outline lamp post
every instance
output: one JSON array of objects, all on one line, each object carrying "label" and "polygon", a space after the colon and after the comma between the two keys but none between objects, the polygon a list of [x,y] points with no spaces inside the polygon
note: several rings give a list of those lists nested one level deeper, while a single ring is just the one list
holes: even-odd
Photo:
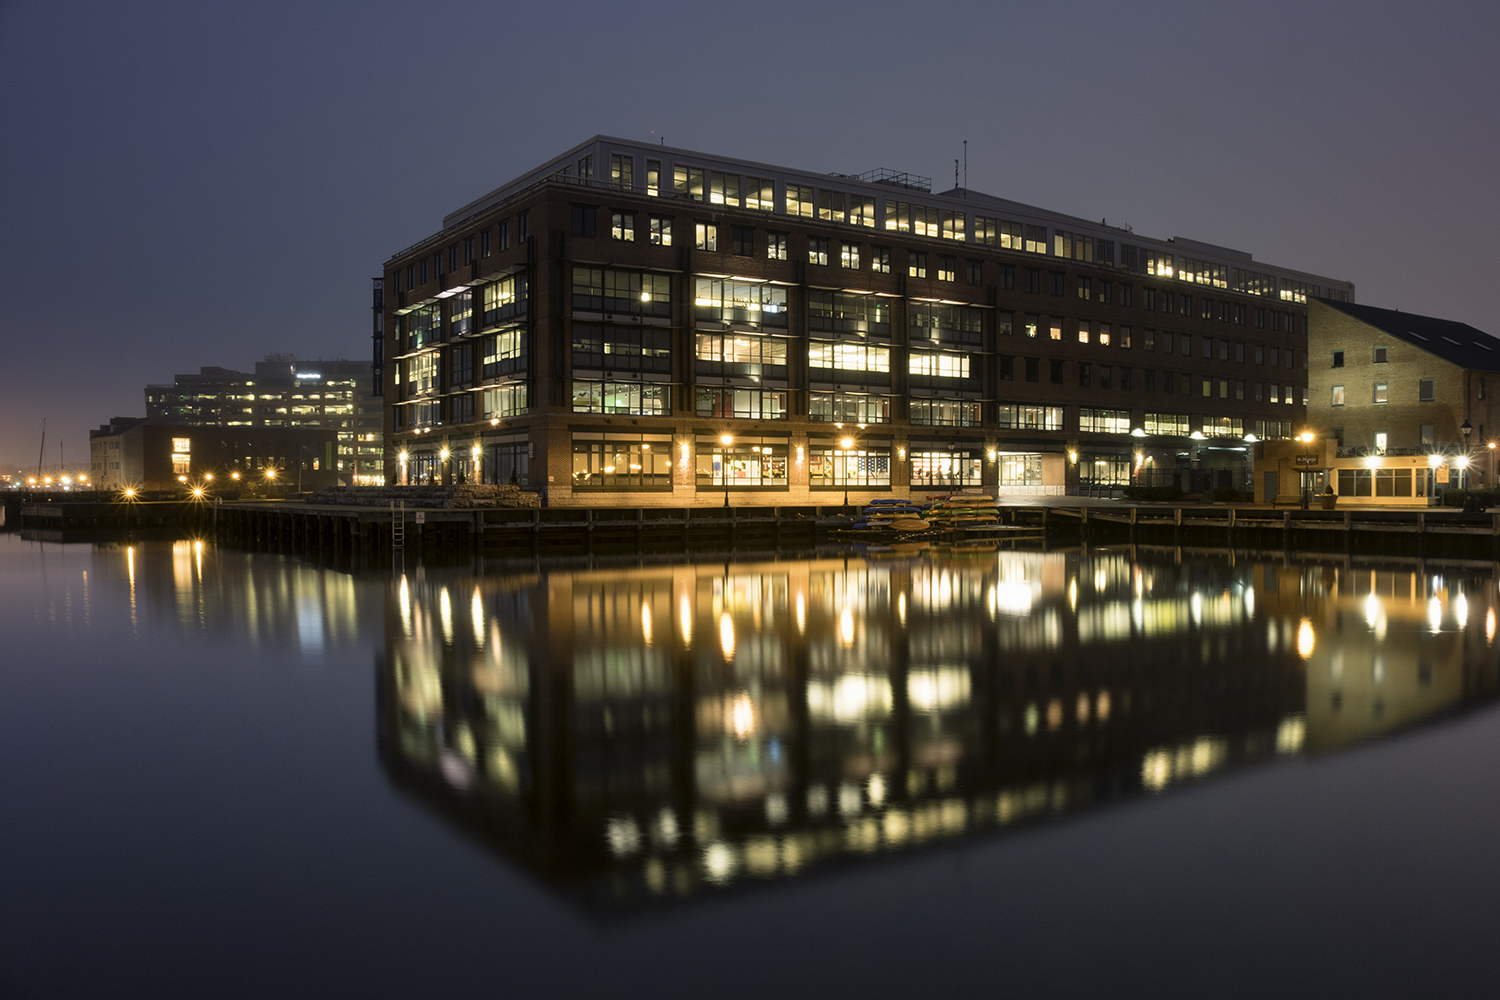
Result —
[{"label": "lamp post", "polygon": [[725,492],[724,506],[727,510],[730,506],[729,491],[729,447],[733,441],[732,435],[725,433],[720,436],[721,449],[721,475],[723,479]]},{"label": "lamp post", "polygon": [[[1472,432],[1473,428],[1467,417],[1459,429],[1463,436],[1464,444],[1465,458],[1467,458],[1469,449],[1469,439]],[[1462,480],[1460,486],[1461,489],[1467,489],[1467,461],[1462,471]]]},{"label": "lamp post", "polygon": [[844,465],[843,474],[845,488],[844,495],[844,506],[847,513],[850,508],[848,485],[849,485],[849,452],[854,448],[854,439],[849,436],[845,436],[840,439],[840,447],[844,455]]},{"label": "lamp post", "polygon": [[1495,482],[1496,474],[1496,441],[1491,441],[1487,443],[1491,461],[1491,474],[1487,485],[1493,487]]}]

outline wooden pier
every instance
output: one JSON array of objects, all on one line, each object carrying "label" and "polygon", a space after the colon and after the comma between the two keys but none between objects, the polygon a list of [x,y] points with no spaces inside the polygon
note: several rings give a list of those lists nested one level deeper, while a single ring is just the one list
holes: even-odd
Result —
[{"label": "wooden pier", "polygon": [[1065,521],[1086,542],[1122,541],[1176,545],[1211,545],[1241,549],[1321,551],[1424,558],[1431,556],[1500,560],[1500,513],[1467,513],[1453,509],[1354,508],[1336,511],[1271,509],[1264,507],[1207,506],[1121,506],[1050,507],[1050,523],[1055,526]]},{"label": "wooden pier", "polygon": [[[575,556],[601,554],[800,550],[850,539],[855,510],[841,506],[786,506],[565,508],[346,506],[285,501],[54,501],[30,503],[20,509],[20,528],[54,539],[171,533],[209,536],[230,547],[332,558],[382,560],[399,551],[426,558]],[[1223,505],[1101,504],[1078,506],[1032,504],[1002,507],[994,535],[1007,538],[1034,537],[1049,545],[1127,543],[1500,561],[1500,512],[1467,513],[1450,508],[1354,508],[1330,511]]]},{"label": "wooden pier", "polygon": [[398,550],[420,557],[501,557],[572,556],[598,553],[768,551],[779,549],[809,549],[829,541],[829,532],[851,523],[841,507],[556,508],[439,508],[341,506],[267,502],[236,502],[217,506],[212,530],[219,543],[236,548],[333,558],[380,559]]}]

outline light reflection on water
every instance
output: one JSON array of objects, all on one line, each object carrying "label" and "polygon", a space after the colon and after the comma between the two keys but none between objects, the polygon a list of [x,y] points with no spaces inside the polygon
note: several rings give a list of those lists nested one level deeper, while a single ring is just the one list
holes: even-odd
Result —
[{"label": "light reflection on water", "polygon": [[377,726],[382,760],[395,783],[597,913],[804,873],[836,861],[892,854],[1142,795],[1162,794],[1246,764],[1347,746],[1494,696],[1495,582],[1492,576],[1298,562],[1188,561],[1099,548],[1093,551],[751,563],[494,575],[404,574],[389,585]]},{"label": "light reflection on water", "polygon": [[215,636],[228,631],[252,646],[295,650],[304,659],[318,659],[328,647],[352,644],[362,631],[354,577],[277,556],[250,557],[242,553],[221,553],[208,542],[188,541],[98,545],[93,550],[89,569],[96,587],[115,588],[124,596],[133,633],[148,633],[154,623],[170,622],[181,632]]},{"label": "light reflection on water", "polygon": [[981,835],[1135,796],[1164,794],[1248,763],[1341,749],[1495,695],[1496,581],[1490,573],[1203,557],[1178,563],[1167,553],[1130,558],[1127,549],[754,563],[501,574],[415,568],[376,585],[385,607],[369,603],[371,582],[279,557],[224,553],[194,542],[96,548],[80,581],[43,591],[47,618],[60,627],[88,626],[101,596],[116,593],[142,637],[158,626],[295,654],[306,663],[384,629],[384,653],[377,659],[377,734],[382,764],[397,786],[597,913],[801,874],[838,861],[891,855],[965,835]]}]

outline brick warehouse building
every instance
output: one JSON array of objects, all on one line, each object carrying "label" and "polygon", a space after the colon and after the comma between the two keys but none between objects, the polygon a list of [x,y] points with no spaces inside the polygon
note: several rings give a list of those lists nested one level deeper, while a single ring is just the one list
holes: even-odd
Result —
[{"label": "brick warehouse building", "polygon": [[[1319,299],[1310,304],[1310,398],[1307,427],[1324,444],[1311,450],[1319,457],[1301,470],[1290,467],[1300,449],[1266,448],[1268,458],[1284,455],[1277,470],[1282,495],[1299,490],[1321,490],[1326,484],[1351,503],[1417,507],[1436,503],[1444,489],[1460,486],[1493,486],[1500,461],[1500,399],[1500,340],[1464,323],[1400,311]],[[1257,484],[1265,495],[1264,470]]]},{"label": "brick warehouse building", "polygon": [[1246,253],[1182,239],[1165,241],[962,189],[933,195],[928,179],[878,170],[858,177],[804,172],[600,136],[448,215],[442,231],[389,259],[380,281],[388,482],[513,481],[542,489],[552,505],[721,504],[728,493],[747,503],[814,504],[841,493],[915,495],[974,485],[1007,494],[1058,493],[1138,482],[1176,483],[1190,490],[1248,486],[1250,440],[1289,438],[1305,415],[1307,298],[1353,299],[1352,284],[1257,263]]}]

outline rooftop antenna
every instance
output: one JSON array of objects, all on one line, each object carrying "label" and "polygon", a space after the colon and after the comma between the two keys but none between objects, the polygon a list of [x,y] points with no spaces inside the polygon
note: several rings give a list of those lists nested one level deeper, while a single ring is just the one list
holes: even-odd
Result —
[{"label": "rooftop antenna", "polygon": [[955,188],[960,188],[960,179],[959,175],[960,173],[959,166],[960,162],[958,158],[955,158]]},{"label": "rooftop antenna", "polygon": [[41,474],[45,448],[45,435],[46,419],[44,416],[41,440],[41,446],[39,450],[39,457],[37,470],[37,474],[40,479]]},{"label": "rooftop antenna", "polygon": [[967,194],[967,140],[963,140],[963,187],[965,199]]}]

